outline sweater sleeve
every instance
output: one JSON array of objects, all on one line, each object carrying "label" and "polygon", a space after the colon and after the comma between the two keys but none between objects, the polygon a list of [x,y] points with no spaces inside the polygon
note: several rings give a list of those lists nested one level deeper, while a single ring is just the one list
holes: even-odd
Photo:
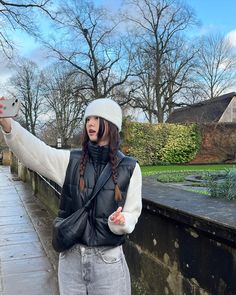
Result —
[{"label": "sweater sleeve", "polygon": [[54,181],[59,185],[62,186],[64,182],[66,170],[68,165],[70,155],[70,151],[56,149],[49,146],[22,127],[17,121],[11,120],[11,125],[12,129],[10,133],[4,133],[5,140],[10,149],[16,156],[25,166],[38,173]]},{"label": "sweater sleeve", "polygon": [[136,165],[132,175],[128,189],[125,203],[122,212],[125,218],[125,224],[123,225],[114,224],[111,220],[111,215],[108,220],[108,225],[110,229],[113,233],[118,235],[127,234],[131,233],[134,229],[142,210],[142,194],[141,196],[142,188],[142,178],[140,166],[137,162]]}]

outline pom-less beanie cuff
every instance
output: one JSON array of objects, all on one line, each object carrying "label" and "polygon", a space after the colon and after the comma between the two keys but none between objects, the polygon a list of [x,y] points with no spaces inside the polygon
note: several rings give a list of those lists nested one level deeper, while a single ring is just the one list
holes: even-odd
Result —
[{"label": "pom-less beanie cuff", "polygon": [[97,116],[107,120],[114,124],[118,128],[119,132],[121,131],[122,121],[122,111],[119,105],[113,100],[109,98],[98,98],[91,102],[87,107],[85,111],[84,118],[84,122],[88,116]]}]

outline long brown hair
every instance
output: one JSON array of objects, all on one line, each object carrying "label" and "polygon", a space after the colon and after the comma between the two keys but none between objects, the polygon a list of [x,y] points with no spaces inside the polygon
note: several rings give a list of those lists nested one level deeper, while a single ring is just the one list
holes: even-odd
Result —
[{"label": "long brown hair", "polygon": [[[109,146],[110,148],[110,159],[112,170],[112,179],[115,185],[115,192],[114,190],[115,200],[117,200],[118,201],[122,199],[122,195],[118,185],[117,178],[118,180],[117,161],[118,161],[117,154],[120,144],[120,137],[118,129],[114,124],[104,119],[99,117],[98,141],[101,139],[104,134],[105,130],[105,125],[108,125]],[[84,174],[86,165],[88,158],[88,146],[89,138],[86,129],[86,124],[85,124],[83,133],[82,150],[82,155],[80,165],[80,171],[79,169],[80,175],[80,191],[83,191],[84,187]]]}]

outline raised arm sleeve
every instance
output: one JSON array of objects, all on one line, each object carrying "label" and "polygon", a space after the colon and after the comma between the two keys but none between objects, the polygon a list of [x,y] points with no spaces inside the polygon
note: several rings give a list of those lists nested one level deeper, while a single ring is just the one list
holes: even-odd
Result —
[{"label": "raised arm sleeve", "polygon": [[27,167],[54,181],[59,185],[62,186],[64,182],[66,170],[69,162],[70,152],[66,150],[61,150],[53,148],[47,145],[42,141],[33,135],[25,129],[16,121],[12,120],[12,129],[10,133],[4,133],[5,140],[10,149],[23,164]]},{"label": "raised arm sleeve", "polygon": [[127,234],[131,233],[134,229],[142,210],[142,198],[141,194],[142,188],[142,179],[141,170],[139,164],[137,163],[133,172],[128,189],[125,204],[123,209],[122,212],[125,218],[125,224],[123,225],[118,225],[113,223],[110,219],[111,216],[109,217],[108,224],[109,227],[112,232],[118,235]]}]

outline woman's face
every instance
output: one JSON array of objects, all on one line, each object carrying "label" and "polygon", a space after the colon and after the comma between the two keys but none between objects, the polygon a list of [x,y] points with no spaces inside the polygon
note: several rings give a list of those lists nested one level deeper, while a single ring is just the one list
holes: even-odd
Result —
[{"label": "woman's face", "polygon": [[108,124],[105,120],[105,130],[101,139],[98,141],[99,123],[99,117],[94,116],[90,116],[86,118],[86,130],[90,141],[98,143],[101,147],[103,145],[107,145],[109,142],[108,128]]}]

